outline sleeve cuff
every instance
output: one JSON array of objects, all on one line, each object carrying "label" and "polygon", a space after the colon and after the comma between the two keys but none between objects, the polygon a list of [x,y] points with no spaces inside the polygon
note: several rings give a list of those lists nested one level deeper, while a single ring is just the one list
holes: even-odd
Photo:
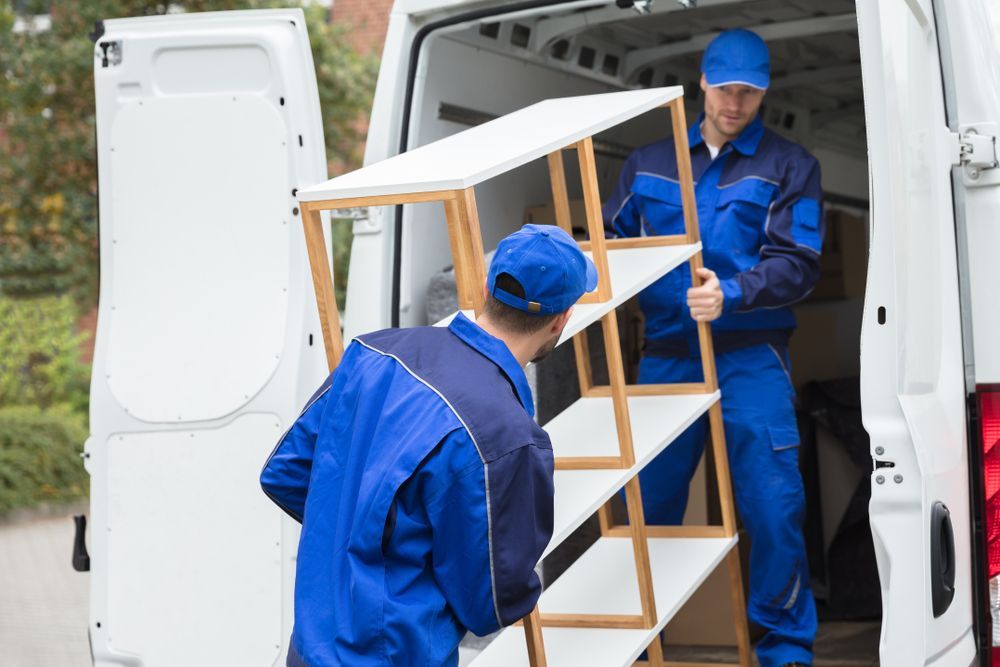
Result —
[{"label": "sleeve cuff", "polygon": [[743,292],[735,276],[734,278],[725,279],[720,281],[720,286],[722,290],[724,299],[723,304],[723,313],[727,314],[732,312],[738,308],[743,304]]}]

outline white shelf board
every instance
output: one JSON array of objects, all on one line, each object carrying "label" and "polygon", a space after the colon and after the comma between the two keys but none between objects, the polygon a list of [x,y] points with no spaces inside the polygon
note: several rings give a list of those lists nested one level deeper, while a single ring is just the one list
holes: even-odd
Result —
[{"label": "white shelf board", "polygon": [[[689,426],[719,399],[720,392],[708,394],[630,397],[628,401],[636,462],[634,466],[624,469],[578,470],[556,470],[554,476],[554,528],[552,538],[543,555],[543,559]],[[555,456],[613,456],[619,453],[612,398],[608,397],[586,397],[578,400],[544,426],[551,438]]]},{"label": "white shelf board", "polygon": [[612,292],[612,297],[607,303],[577,304],[559,342],[562,344],[610,311],[621,305],[660,278],[676,268],[701,250],[701,242],[688,245],[614,249],[608,251],[608,259]]},{"label": "white shelf board", "polygon": [[[606,314],[624,303],[661,277],[679,266],[701,250],[701,243],[687,245],[635,248],[624,248],[609,250],[608,255],[612,297],[609,301],[601,303],[577,304],[558,343],[562,344]],[[438,322],[435,326],[447,326],[454,317],[454,313]],[[469,319],[475,319],[472,311],[462,311]]]},{"label": "white shelf board", "polygon": [[[575,667],[579,665],[630,666],[736,544],[736,536],[727,538],[652,538],[648,540],[658,622],[654,628],[645,629],[542,628],[548,667]],[[539,608],[542,613],[621,614],[640,614],[641,606],[631,540],[627,538],[601,538],[540,597]],[[503,631],[472,663],[473,667],[528,665],[527,651],[522,627],[512,627]]]},{"label": "white shelf board", "polygon": [[682,86],[669,87],[550,99],[542,101],[477,126],[318,184],[297,190],[298,201],[312,201],[461,189],[470,187],[621,123],[682,96]]}]

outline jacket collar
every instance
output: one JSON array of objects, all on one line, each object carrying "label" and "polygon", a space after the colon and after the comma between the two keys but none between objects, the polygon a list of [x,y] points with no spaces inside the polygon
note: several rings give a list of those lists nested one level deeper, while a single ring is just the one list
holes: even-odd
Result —
[{"label": "jacket collar", "polygon": [[534,417],[534,405],[532,393],[523,369],[517,361],[504,342],[488,333],[460,312],[459,312],[449,325],[449,330],[465,343],[480,353],[499,367],[509,380],[514,388],[520,402],[529,416]]},{"label": "jacket collar", "polygon": [[[736,139],[727,143],[744,156],[753,156],[763,136],[764,126],[759,113]],[[704,142],[701,131],[701,126],[705,116],[703,111],[688,131],[689,146],[693,149]]]}]

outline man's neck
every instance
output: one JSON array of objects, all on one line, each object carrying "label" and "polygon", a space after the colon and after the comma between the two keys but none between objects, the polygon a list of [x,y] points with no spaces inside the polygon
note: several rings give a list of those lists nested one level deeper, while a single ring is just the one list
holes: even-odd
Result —
[{"label": "man's neck", "polygon": [[735,140],[738,136],[730,136],[722,133],[711,123],[706,119],[701,122],[700,130],[702,138],[707,144],[720,149],[727,143]]},{"label": "man's neck", "polygon": [[537,352],[538,345],[531,337],[514,334],[497,327],[486,317],[481,315],[475,322],[478,326],[491,335],[503,342],[522,368],[526,367]]}]

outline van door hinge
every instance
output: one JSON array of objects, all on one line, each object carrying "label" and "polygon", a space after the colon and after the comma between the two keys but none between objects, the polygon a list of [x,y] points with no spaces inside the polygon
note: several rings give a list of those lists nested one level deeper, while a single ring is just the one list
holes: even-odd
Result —
[{"label": "van door hinge", "polygon": [[114,41],[102,41],[98,43],[97,56],[100,59],[102,68],[106,68],[110,66],[117,66],[121,64],[122,60],[122,40],[116,40]]},{"label": "van door hinge", "polygon": [[961,126],[958,133],[948,132],[952,165],[962,167],[964,185],[971,186],[1000,185],[1000,163],[998,159],[996,143],[996,123],[985,123],[974,126]]}]

